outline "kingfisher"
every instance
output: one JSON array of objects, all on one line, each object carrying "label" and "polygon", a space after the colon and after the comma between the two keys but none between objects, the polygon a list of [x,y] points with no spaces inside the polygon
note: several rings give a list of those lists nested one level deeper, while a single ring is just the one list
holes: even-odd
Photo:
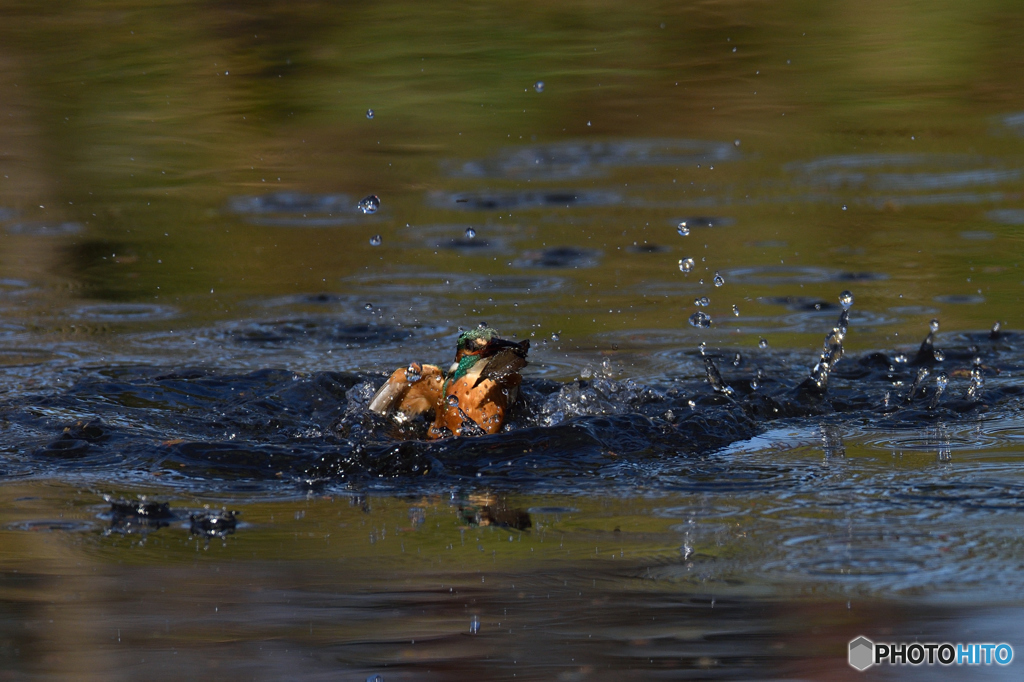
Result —
[{"label": "kingfisher", "polygon": [[495,330],[486,325],[460,333],[457,343],[455,359],[446,376],[438,366],[415,363],[395,370],[370,401],[368,409],[382,415],[393,415],[401,424],[422,417],[434,420],[426,433],[429,439],[478,433],[494,434],[502,428],[509,410],[517,400],[521,381],[520,370],[527,365],[528,340],[517,342],[500,338]]}]

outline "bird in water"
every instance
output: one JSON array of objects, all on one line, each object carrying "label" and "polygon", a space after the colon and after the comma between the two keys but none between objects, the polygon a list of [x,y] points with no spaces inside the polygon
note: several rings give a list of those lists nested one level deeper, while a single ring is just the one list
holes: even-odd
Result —
[{"label": "bird in water", "polygon": [[527,365],[528,340],[517,342],[500,338],[494,329],[482,326],[462,333],[458,338],[455,359],[446,377],[438,366],[414,363],[405,368],[398,368],[378,390],[369,403],[369,410],[384,416],[393,415],[400,424],[422,417],[433,420],[426,437],[432,439],[476,433],[494,434],[501,429],[511,408],[517,400],[521,378],[520,370]]}]

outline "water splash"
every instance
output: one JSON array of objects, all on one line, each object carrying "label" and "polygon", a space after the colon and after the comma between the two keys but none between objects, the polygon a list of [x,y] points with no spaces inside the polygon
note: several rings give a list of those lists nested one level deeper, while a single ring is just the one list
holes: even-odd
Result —
[{"label": "water splash", "polygon": [[715,392],[720,393],[730,398],[734,396],[736,392],[733,388],[725,383],[717,367],[711,357],[704,354],[703,347],[701,350],[705,367],[705,371],[707,380]]},{"label": "water splash", "polygon": [[984,387],[984,376],[982,370],[981,357],[975,357],[970,374],[970,382],[966,394],[967,399],[973,401],[980,401]]},{"label": "water splash", "polygon": [[809,378],[803,383],[805,388],[813,388],[823,394],[827,389],[830,373],[844,355],[843,342],[849,326],[849,310],[853,303],[853,296],[849,291],[845,291],[840,294],[839,301],[843,308],[840,314],[835,327],[826,335],[818,361],[812,369]]},{"label": "water splash", "polygon": [[929,405],[929,409],[935,409],[948,385],[948,376],[943,372],[936,376],[935,383],[936,383],[935,392]]},{"label": "water splash", "polygon": [[914,364],[919,365],[930,365],[936,361],[934,345],[935,335],[938,332],[940,324],[938,319],[932,319],[929,324],[929,333],[923,341],[914,360]]},{"label": "water splash", "polygon": [[908,404],[912,402],[921,388],[930,371],[927,367],[920,367],[917,372],[917,373],[904,402]]},{"label": "water splash", "polygon": [[697,328],[708,328],[711,326],[712,320],[710,316],[702,311],[697,311],[688,318],[690,325]]},{"label": "water splash", "polygon": [[357,209],[364,214],[374,214],[380,209],[380,199],[375,195],[370,195],[360,200],[357,204]]}]

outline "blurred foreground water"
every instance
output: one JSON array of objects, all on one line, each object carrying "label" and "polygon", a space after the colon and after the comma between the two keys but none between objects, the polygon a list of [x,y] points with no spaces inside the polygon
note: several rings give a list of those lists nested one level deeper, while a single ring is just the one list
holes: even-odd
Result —
[{"label": "blurred foreground water", "polygon": [[[1021,227],[1024,223],[1023,9],[1009,2],[872,3],[849,7],[803,3],[430,5],[396,2],[357,7],[268,1],[257,3],[0,3],[0,679],[589,679],[847,679],[846,642],[861,634],[879,641],[1010,642],[1021,655],[1024,471],[1021,461]],[[366,398],[387,371],[412,361],[450,363],[458,330],[483,322],[532,343],[524,409],[503,435],[430,444],[403,441],[364,413]],[[849,333],[826,400],[775,413],[806,377],[839,313],[839,292],[853,291]],[[874,669],[875,677],[955,677],[965,669]],[[735,395],[726,398],[706,382],[701,342]],[[986,679],[1015,679],[1016,664],[967,670]],[[932,318],[942,322],[928,358],[918,354]]]}]

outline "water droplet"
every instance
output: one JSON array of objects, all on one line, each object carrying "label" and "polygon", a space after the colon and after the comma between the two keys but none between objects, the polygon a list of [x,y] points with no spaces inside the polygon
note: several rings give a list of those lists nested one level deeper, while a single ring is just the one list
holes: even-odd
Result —
[{"label": "water droplet", "polygon": [[687,258],[679,260],[679,270],[685,273],[689,273],[693,269],[695,265],[695,261],[691,258]]},{"label": "water droplet", "polygon": [[450,407],[457,407],[459,404],[459,400],[456,395],[452,394],[452,395],[447,396],[446,401]]},{"label": "water droplet", "polygon": [[558,333],[552,333],[551,336],[551,340],[554,341],[559,341],[560,337]]},{"label": "water droplet", "polygon": [[908,360],[907,356],[902,353],[895,355],[894,362],[901,364],[905,364]]},{"label": "water droplet", "polygon": [[844,290],[839,296],[839,301],[844,310],[848,310],[852,306],[854,302],[854,298],[852,293],[848,290]]},{"label": "water droplet", "polygon": [[374,306],[370,303],[365,303],[363,307],[365,309],[363,310],[372,311]]},{"label": "water droplet", "polygon": [[940,324],[938,319],[934,318],[929,323],[930,330],[934,333],[938,332]]},{"label": "water droplet", "polygon": [[367,677],[365,682],[384,682],[384,677],[378,674],[374,674]]},{"label": "water droplet", "polygon": [[719,272],[715,272],[713,282],[716,287],[720,287],[725,284],[725,280],[723,276]]},{"label": "water droplet", "polygon": [[692,314],[689,318],[689,322],[693,327],[700,328],[709,328],[712,321],[710,316],[702,311],[699,311]]},{"label": "water droplet", "polygon": [[365,214],[373,214],[380,208],[380,199],[375,195],[369,195],[358,202],[357,207],[358,210]]},{"label": "water droplet", "polygon": [[933,355],[936,362],[943,362],[945,358],[944,351],[937,349],[933,351]]},{"label": "water droplet", "polygon": [[537,80],[539,81],[536,81],[533,87],[536,92],[540,93],[544,91],[545,83],[542,81]]},{"label": "water droplet", "polygon": [[741,365],[743,359],[741,354],[740,353],[736,353],[734,357],[733,362],[732,364],[736,367],[740,366],[740,363]]},{"label": "water droplet", "polygon": [[366,113],[366,118],[369,119],[373,119],[375,114],[374,110],[372,109],[368,109]]},{"label": "water droplet", "polygon": [[371,237],[369,241],[370,245],[376,247],[382,245],[382,239],[379,234]]},{"label": "water droplet", "polygon": [[677,227],[677,231],[680,236],[687,236],[690,234],[690,230],[687,225],[686,221],[681,221]]},{"label": "water droplet", "polygon": [[763,349],[768,347],[769,343],[767,339],[763,337],[761,337],[758,342],[758,346]]},{"label": "water droplet", "polygon": [[707,343],[702,341],[698,346],[698,350],[699,350],[701,356],[704,356],[706,351],[707,345]]},{"label": "water droplet", "polygon": [[738,306],[739,305],[733,304],[732,309],[734,316],[739,317],[740,313]]},{"label": "water droplet", "polygon": [[847,210],[847,205],[844,204],[842,207],[842,210],[845,211]]},{"label": "water droplet", "polygon": [[734,146],[739,147],[741,143],[740,139],[735,139],[734,142]]},{"label": "water droplet", "polygon": [[480,329],[486,329],[488,325],[487,325],[486,321],[482,321],[478,323],[477,328]]},{"label": "water droplet", "polygon": [[700,307],[704,307],[709,306],[710,302],[709,298],[705,296],[706,297],[700,297],[695,299],[694,304]]},{"label": "water droplet", "polygon": [[476,234],[476,232],[474,228],[470,227],[465,230],[465,236],[467,239],[471,239],[475,238]]},{"label": "water droplet", "polygon": [[480,621],[478,616],[474,615],[471,619],[470,628],[470,634],[474,635],[479,633],[480,627]]},{"label": "water droplet", "polygon": [[588,128],[589,127],[591,126],[591,122],[589,120],[587,123]]}]

